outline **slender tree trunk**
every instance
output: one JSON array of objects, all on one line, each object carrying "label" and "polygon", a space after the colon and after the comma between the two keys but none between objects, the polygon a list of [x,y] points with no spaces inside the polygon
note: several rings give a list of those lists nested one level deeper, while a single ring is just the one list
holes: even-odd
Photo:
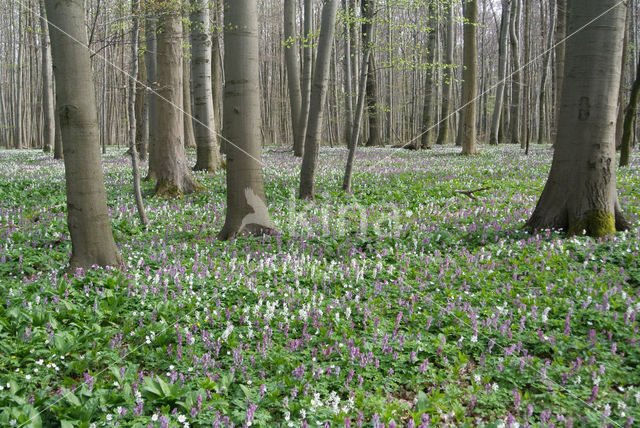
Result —
[{"label": "slender tree trunk", "polygon": [[309,121],[306,132],[304,154],[301,170],[300,191],[299,195],[301,199],[313,199],[315,194],[315,174],[319,149],[323,111],[327,89],[333,41],[338,0],[325,0],[322,11],[320,35],[310,104]]},{"label": "slender tree trunk", "polygon": [[521,0],[512,0],[511,13],[512,16],[510,30],[511,55],[512,63],[512,90],[510,132],[510,139],[512,144],[522,144],[521,133],[522,105],[521,107],[522,92],[520,56],[520,20],[521,8],[520,4]]},{"label": "slender tree trunk", "polygon": [[349,151],[344,174],[342,189],[347,192],[351,192],[351,186],[353,166],[359,135],[365,101],[366,86],[368,75],[368,66],[372,48],[371,44],[375,31],[375,24],[373,21],[373,7],[366,10],[365,18],[371,20],[371,25],[363,42],[364,50],[362,62],[360,79],[359,84],[355,117],[349,142]]},{"label": "slender tree trunk", "polygon": [[347,4],[347,0],[342,0],[343,12],[345,17],[344,30],[344,83],[345,121],[345,142],[349,145],[352,132],[352,128],[354,123],[353,118],[353,98],[351,57],[352,53],[351,52],[350,29],[352,25],[352,19],[354,19]]},{"label": "slender tree trunk", "polygon": [[[91,74],[91,66],[88,52],[80,43],[87,45],[87,35],[84,23],[84,12],[81,0],[46,0],[47,17],[52,24],[50,33],[52,45],[53,66],[57,84],[57,105],[64,145],[68,225],[72,243],[71,269],[80,268],[89,268],[94,265],[103,266],[116,266],[121,264],[122,260],[114,240],[109,220],[100,154],[95,97]],[[80,42],[72,41],[69,36]]]},{"label": "slender tree trunk", "polygon": [[18,39],[16,73],[17,81],[16,98],[14,124],[14,146],[17,150],[23,148],[23,141],[24,137],[23,132],[22,114],[23,108],[23,85],[22,66],[24,45],[21,40],[22,36],[23,20],[22,13],[20,5],[18,5]]},{"label": "slender tree trunk", "polygon": [[552,164],[548,179],[539,201],[527,225],[532,229],[553,228],[566,230],[569,235],[586,234],[595,237],[601,237],[629,227],[622,214],[616,191],[615,156],[614,133],[619,81],[626,7],[617,0],[569,0],[568,32],[574,32],[599,15],[598,25],[589,25],[567,40],[566,59],[559,125]]},{"label": "slender tree trunk", "polygon": [[303,31],[304,35],[303,40],[303,59],[302,82],[301,91],[302,89],[301,110],[298,127],[299,135],[299,139],[294,142],[294,155],[302,158],[306,144],[305,141],[309,117],[312,77],[312,56],[313,34],[313,5],[312,0],[304,0],[304,27]]},{"label": "slender tree trunk", "polygon": [[627,166],[629,162],[631,143],[633,131],[633,124],[638,108],[638,103],[640,100],[640,58],[638,62],[635,78],[632,88],[629,103],[625,109],[625,113],[621,143],[620,167]]},{"label": "slender tree trunk", "polygon": [[[222,129],[222,108],[221,104],[222,98],[222,76],[221,55],[220,40],[222,32],[222,7],[221,0],[214,0],[212,4],[214,7],[213,14],[214,20],[213,20],[215,28],[213,29],[212,44],[211,68],[212,80],[212,93],[214,113],[214,117],[217,122],[216,125],[216,129]],[[219,144],[221,152],[224,153],[222,143]]]},{"label": "slender tree trunk", "polygon": [[550,18],[546,49],[543,60],[542,74],[540,83],[538,129],[538,144],[542,144],[544,139],[544,118],[546,94],[545,88],[548,74],[549,65],[551,57],[553,39],[555,30],[555,25],[556,13],[554,0],[551,0],[552,5],[549,14]]},{"label": "slender tree trunk", "polygon": [[157,111],[158,107],[158,98],[157,94],[158,86],[157,82],[158,78],[157,71],[157,18],[152,15],[147,17],[145,24],[145,34],[146,44],[145,59],[148,85],[150,90],[146,94],[149,128],[148,140],[149,148],[149,152],[148,175],[145,180],[155,181],[159,154],[157,147],[158,133],[158,120],[157,122],[158,115]]},{"label": "slender tree trunk", "polygon": [[[182,87],[183,91],[183,101],[182,103],[184,112],[183,116],[184,124],[184,142],[185,148],[195,148],[196,146],[194,127],[193,121],[192,102],[191,79],[191,59],[183,51],[182,61],[183,83]],[[185,41],[190,40],[189,31],[186,25],[183,25],[183,32],[182,36]]]},{"label": "slender tree trunk", "polygon": [[160,2],[163,12],[158,21],[157,50],[157,94],[161,101],[157,103],[155,110],[156,115],[157,137],[155,144],[157,167],[155,171],[156,177],[155,195],[177,197],[199,190],[201,186],[196,182],[188,168],[183,140],[184,136],[183,89],[183,64],[182,27],[181,16],[175,5],[170,0]]},{"label": "slender tree trunk", "polygon": [[194,170],[217,171],[221,166],[221,159],[217,139],[212,95],[211,60],[212,51],[211,46],[209,11],[208,0],[191,0],[191,42],[192,46],[191,71],[194,94],[194,130],[197,149],[197,158]]},{"label": "slender tree trunk", "polygon": [[301,122],[300,118],[301,114],[302,99],[300,83],[300,70],[298,58],[299,47],[298,49],[296,26],[296,4],[295,0],[284,0],[284,35],[286,46],[284,50],[287,73],[287,80],[288,84],[294,145],[303,139],[300,128]]},{"label": "slender tree trunk", "polygon": [[627,54],[629,45],[630,35],[629,23],[630,21],[630,7],[628,7],[626,16],[623,49],[623,53],[620,66],[621,68],[621,76],[619,88],[618,104],[617,108],[616,129],[615,138],[616,150],[620,149],[621,145],[625,112],[624,108],[625,104],[625,82],[627,59],[629,55]]},{"label": "slender tree trunk", "polygon": [[41,41],[42,67],[42,94],[43,116],[43,152],[51,152],[55,144],[55,132],[53,80],[53,70],[51,64],[51,51],[47,21],[44,0],[39,0],[40,10]]},{"label": "slender tree trunk", "polygon": [[227,212],[224,225],[219,235],[219,239],[228,239],[244,230],[254,233],[275,228],[271,220],[266,206],[261,157],[259,72],[258,51],[258,17],[257,0],[225,0],[224,29],[225,50],[224,65],[225,76],[233,77],[227,80],[224,90],[224,137],[233,143],[227,145]]},{"label": "slender tree trunk", "polygon": [[469,155],[478,153],[476,138],[476,99],[477,85],[476,81],[477,69],[476,25],[478,16],[478,7],[477,0],[469,0],[464,9],[465,16],[464,33],[463,66],[464,65],[463,75],[462,118],[461,126],[462,138],[461,142],[462,148],[462,154]]},{"label": "slender tree trunk", "polygon": [[502,14],[500,30],[498,68],[498,85],[496,91],[496,95],[495,106],[493,112],[489,144],[493,145],[497,145],[499,141],[499,131],[501,120],[505,90],[507,65],[507,46],[509,35],[510,22],[511,0],[502,0]]},{"label": "slender tree trunk", "polygon": [[445,49],[445,59],[444,61],[446,65],[443,74],[443,87],[440,126],[437,141],[437,145],[442,145],[447,144],[449,138],[451,118],[451,110],[453,91],[453,71],[455,39],[454,38],[455,33],[454,28],[454,5],[450,3],[447,7],[447,31]]},{"label": "slender tree trunk", "polygon": [[139,51],[137,59],[138,69],[138,75],[136,88],[135,107],[136,129],[136,148],[139,160],[146,160],[148,152],[148,113],[145,92],[145,85],[148,85],[145,63],[143,54]]},{"label": "slender tree trunk", "polygon": [[555,145],[558,123],[560,112],[561,95],[563,90],[563,83],[564,75],[566,43],[565,40],[567,34],[566,29],[567,17],[568,13],[567,8],[567,0],[557,0],[557,13],[555,37],[555,75],[556,79],[555,86],[555,92],[556,96],[555,101],[555,115],[552,140],[553,140]]},{"label": "slender tree trunk", "polygon": [[136,130],[137,126],[136,117],[136,93],[138,69],[138,36],[139,28],[138,13],[139,7],[138,0],[131,0],[132,25],[131,38],[131,72],[129,78],[129,100],[128,104],[129,124],[129,148],[132,165],[134,192],[137,210],[140,218],[141,224],[146,227],[149,222],[146,215],[141,192],[140,181],[140,177],[138,165],[138,155],[136,145]]},{"label": "slender tree trunk", "polygon": [[422,128],[422,132],[420,148],[425,149],[430,149],[432,144],[432,135],[435,133],[433,129],[435,127],[433,118],[433,114],[436,102],[435,91],[436,84],[435,75],[435,63],[437,44],[437,13],[436,6],[434,2],[429,3],[428,13],[431,19],[430,24],[431,27],[428,38],[427,68],[425,74],[425,94],[423,107]]},{"label": "slender tree trunk", "polygon": [[[366,92],[367,112],[369,127],[369,134],[366,146],[372,147],[381,145],[380,134],[381,119],[378,104],[378,89],[374,55],[369,55],[368,71],[368,75],[366,83]],[[375,11],[375,0],[362,0],[361,6],[362,16],[374,16],[375,13],[368,13],[369,7]],[[364,19],[362,27],[363,39],[363,46],[364,42],[365,34],[371,31],[373,18],[369,19]],[[370,43],[374,44],[374,39],[368,38]],[[367,49],[364,45],[362,49]]]}]

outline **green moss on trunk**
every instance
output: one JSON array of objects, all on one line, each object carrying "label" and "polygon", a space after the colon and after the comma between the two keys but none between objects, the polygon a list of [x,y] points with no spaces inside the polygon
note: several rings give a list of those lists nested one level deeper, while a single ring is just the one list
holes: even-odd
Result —
[{"label": "green moss on trunk", "polygon": [[613,213],[597,210],[591,210],[580,220],[573,222],[569,225],[568,234],[571,235],[581,235],[585,234],[595,238],[599,238],[616,233],[615,218]]}]

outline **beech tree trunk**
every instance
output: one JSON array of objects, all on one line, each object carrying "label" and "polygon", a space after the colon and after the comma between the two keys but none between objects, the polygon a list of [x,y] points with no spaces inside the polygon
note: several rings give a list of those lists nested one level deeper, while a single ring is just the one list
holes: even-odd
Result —
[{"label": "beech tree trunk", "polygon": [[180,12],[172,1],[164,1],[159,4],[163,11],[158,20],[157,47],[157,106],[155,107],[157,132],[154,150],[157,164],[155,171],[156,178],[155,195],[177,197],[194,192],[201,187],[194,179],[187,165],[184,143],[183,82],[183,67],[182,24]]},{"label": "beech tree trunk", "polygon": [[224,124],[223,129],[224,137],[230,141],[227,145],[227,212],[224,225],[218,237],[225,240],[244,230],[255,233],[276,228],[270,218],[266,205],[261,157],[259,72],[258,53],[258,15],[257,0],[225,0],[224,29],[225,50],[224,69],[227,78],[224,90]]},{"label": "beech tree trunk", "polygon": [[[368,74],[366,82],[366,94],[367,112],[369,128],[369,134],[366,146],[370,147],[379,146],[381,143],[380,136],[381,134],[380,129],[381,123],[378,105],[378,89],[374,55],[369,55],[368,64]],[[369,13],[368,8],[375,10],[375,0],[362,0],[361,6],[362,16],[374,16],[374,12]],[[369,19],[364,19],[362,27],[363,46],[366,33],[371,32],[373,18]],[[367,37],[370,43],[374,43],[373,38]],[[368,49],[364,45],[363,49]]]},{"label": "beech tree trunk", "polygon": [[302,93],[301,102],[301,110],[298,127],[299,135],[299,139],[294,141],[294,155],[297,157],[302,157],[305,149],[305,141],[309,117],[310,102],[312,81],[312,64],[313,24],[313,7],[312,0],[304,0],[303,50],[302,48],[303,60],[302,78],[301,89]]},{"label": "beech tree trunk", "polygon": [[345,113],[345,142],[349,145],[352,132],[352,128],[354,123],[353,118],[353,94],[351,58],[352,53],[351,51],[350,30],[352,23],[351,21],[352,17],[346,0],[342,0],[343,12],[345,17],[344,32],[344,59],[343,63],[344,73],[344,91]]},{"label": "beech tree trunk", "polygon": [[498,85],[496,89],[496,97],[492,120],[489,143],[496,146],[499,142],[499,134],[501,119],[503,112],[503,104],[505,97],[505,92],[507,65],[507,54],[510,23],[511,0],[502,0],[502,13],[500,30],[498,68]]},{"label": "beech tree trunk", "polygon": [[135,102],[136,138],[136,149],[139,160],[146,160],[148,152],[148,134],[149,130],[148,125],[148,112],[146,100],[145,85],[148,85],[144,57],[142,53],[138,53],[137,61],[138,67]]},{"label": "beech tree trunk", "polygon": [[55,144],[55,132],[53,80],[53,72],[51,64],[51,51],[44,0],[39,0],[40,10],[40,18],[41,32],[40,36],[41,42],[42,74],[42,102],[43,124],[43,152],[51,152]]},{"label": "beech tree trunk", "polygon": [[521,144],[521,120],[522,111],[521,104],[522,92],[520,62],[520,17],[521,11],[520,0],[512,0],[511,11],[510,36],[512,67],[512,90],[510,132],[510,140],[512,144]]},{"label": "beech tree trunk", "polygon": [[566,28],[567,20],[567,0],[557,0],[557,11],[555,38],[555,92],[556,96],[555,101],[555,114],[552,140],[556,141],[557,137],[558,124],[560,112],[561,97],[563,89],[563,85],[565,61],[566,42],[564,40],[567,34]]},{"label": "beech tree trunk", "polygon": [[[182,62],[183,71],[182,69],[183,85],[182,84],[183,95],[183,100],[182,104],[184,112],[183,116],[184,124],[184,144],[185,148],[192,148],[196,147],[195,134],[193,120],[192,104],[191,97],[192,93],[191,88],[191,70],[190,59],[183,51]],[[182,40],[190,40],[189,32],[185,25],[183,28]]]},{"label": "beech tree trunk", "polygon": [[636,73],[630,97],[629,103],[625,110],[625,113],[621,143],[620,166],[627,166],[629,162],[631,143],[633,131],[633,124],[640,99],[640,58],[638,61]]},{"label": "beech tree trunk", "polygon": [[546,94],[545,88],[547,79],[549,66],[552,50],[552,46],[555,29],[555,22],[556,16],[555,3],[552,1],[549,14],[550,14],[550,19],[548,35],[547,39],[546,52],[544,55],[542,73],[540,85],[539,100],[538,134],[538,144],[542,144],[544,139],[544,132],[545,128],[544,125],[545,121],[544,118]]},{"label": "beech tree trunk", "polygon": [[84,46],[87,42],[82,0],[46,0],[47,17],[52,24],[50,31],[52,47],[53,67],[57,84],[57,107],[64,146],[68,225],[72,243],[71,269],[80,268],[89,268],[94,265],[103,266],[116,266],[121,264],[122,260],[114,240],[109,220],[101,161],[95,97],[89,53]]},{"label": "beech tree trunk", "polygon": [[441,121],[437,141],[437,145],[442,145],[447,144],[449,138],[451,118],[451,106],[453,102],[453,71],[455,39],[454,22],[454,7],[452,3],[447,6],[447,24],[445,48],[445,58],[444,62],[448,65],[444,69],[442,78],[443,84],[441,112]]},{"label": "beech tree trunk", "polygon": [[[565,70],[558,132],[550,174],[537,206],[527,224],[528,228],[537,229],[549,228],[566,230],[569,235],[586,234],[595,237],[601,237],[630,227],[623,216],[616,191],[615,156],[614,134],[619,81],[621,73],[619,66],[621,60],[626,6],[615,0],[569,0],[567,31],[571,34],[599,15],[598,25],[588,25],[567,41]],[[611,8],[607,14],[602,13]]]},{"label": "beech tree trunk", "polygon": [[148,141],[149,160],[148,165],[148,174],[145,180],[155,181],[156,177],[158,151],[156,147],[158,136],[157,130],[158,126],[157,118],[158,99],[156,92],[158,88],[157,81],[157,19],[153,16],[148,16],[145,23],[145,36],[146,42],[145,61],[147,76],[147,85],[150,89],[146,94],[147,111],[149,124]]},{"label": "beech tree trunk", "polygon": [[296,4],[295,0],[284,0],[284,30],[285,46],[284,53],[285,57],[291,114],[292,130],[294,145],[298,142],[302,140],[300,125],[300,121],[302,101],[300,82],[300,68],[298,58],[298,54],[299,50],[298,46],[296,28]]},{"label": "beech tree trunk", "polygon": [[321,26],[311,97],[308,126],[306,132],[304,153],[301,171],[300,189],[299,198],[304,199],[313,199],[315,192],[315,175],[321,135],[321,127],[329,76],[331,53],[334,35],[338,0],[325,0],[322,11]]},{"label": "beech tree trunk", "polygon": [[191,42],[192,46],[191,73],[194,95],[194,130],[197,149],[197,157],[194,170],[216,171],[221,167],[221,159],[217,140],[212,93],[211,62],[211,28],[210,24],[208,0],[191,0]]},{"label": "beech tree trunk", "polygon": [[435,2],[430,2],[429,5],[430,27],[431,27],[428,38],[427,68],[425,74],[425,92],[423,108],[422,127],[422,134],[420,142],[420,148],[425,149],[430,149],[432,144],[432,135],[435,133],[433,129],[435,126],[433,117],[434,107],[436,103],[436,95],[435,93],[436,81],[434,77],[437,42],[437,14]]},{"label": "beech tree trunk", "polygon": [[469,0],[464,9],[464,15],[466,20],[464,27],[463,70],[462,74],[463,78],[462,101],[463,108],[461,125],[459,130],[462,134],[461,140],[462,150],[462,154],[469,155],[478,153],[476,138],[476,100],[477,84],[476,80],[477,74],[477,46],[476,27],[478,15],[478,7],[477,0]]}]

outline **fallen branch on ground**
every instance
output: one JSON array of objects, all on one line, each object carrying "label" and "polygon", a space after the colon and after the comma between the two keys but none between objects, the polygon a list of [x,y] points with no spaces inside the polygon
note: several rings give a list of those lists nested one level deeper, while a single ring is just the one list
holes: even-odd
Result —
[{"label": "fallen branch on ground", "polygon": [[479,189],[465,190],[455,190],[454,192],[457,194],[461,194],[469,197],[474,200],[478,200],[477,199],[474,195],[474,193],[490,189],[492,188],[487,186],[488,187],[477,188]]}]

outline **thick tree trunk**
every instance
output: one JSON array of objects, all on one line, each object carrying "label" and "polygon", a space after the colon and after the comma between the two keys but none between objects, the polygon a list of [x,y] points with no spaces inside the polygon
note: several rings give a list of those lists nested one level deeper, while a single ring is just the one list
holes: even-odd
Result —
[{"label": "thick tree trunk", "polygon": [[217,139],[212,95],[211,62],[211,44],[209,12],[208,0],[191,0],[191,42],[192,46],[191,65],[191,75],[193,83],[194,99],[194,130],[197,149],[197,158],[194,170],[217,171],[221,166],[221,159]]},{"label": "thick tree trunk", "polygon": [[428,38],[427,68],[425,74],[425,92],[423,108],[422,127],[422,134],[420,144],[420,148],[425,149],[430,149],[432,144],[432,136],[434,133],[434,108],[436,103],[435,94],[436,81],[434,77],[435,73],[435,63],[437,44],[437,13],[436,6],[434,2],[429,3],[428,13],[431,19],[430,24],[431,27]]},{"label": "thick tree trunk", "polygon": [[[213,13],[213,20],[214,26],[212,40],[211,72],[212,76],[212,94],[214,113],[214,117],[216,121],[216,129],[221,129],[222,125],[222,72],[221,57],[220,40],[222,32],[222,7],[221,0],[214,0],[212,4],[214,8]],[[224,153],[223,146],[220,142],[220,151]]]},{"label": "thick tree trunk", "polygon": [[300,83],[300,70],[298,58],[298,54],[299,50],[298,46],[296,28],[296,2],[293,0],[284,0],[284,36],[286,45],[284,51],[285,57],[291,114],[293,140],[295,145],[297,141],[302,141],[300,122],[302,99]]},{"label": "thick tree trunk", "polygon": [[339,0],[325,0],[322,11],[321,26],[311,97],[308,126],[306,132],[304,153],[301,171],[300,189],[299,198],[304,199],[313,199],[315,192],[315,175],[321,135],[321,127],[326,94],[327,90],[332,46],[335,28],[336,14]]},{"label": "thick tree trunk", "polygon": [[498,70],[498,85],[496,91],[496,97],[492,120],[489,143],[492,145],[497,145],[499,141],[499,131],[503,109],[503,104],[505,96],[505,92],[507,64],[507,53],[510,23],[511,0],[502,0],[502,13],[500,31],[499,47]]},{"label": "thick tree trunk", "polygon": [[72,244],[71,269],[80,268],[89,268],[94,265],[103,266],[116,266],[122,264],[122,259],[116,246],[109,221],[100,152],[94,87],[92,81],[91,66],[88,52],[82,45],[87,43],[87,35],[84,23],[84,12],[81,0],[46,0],[47,17],[52,24],[50,32],[52,46],[53,66],[57,84],[57,106],[64,145],[68,223]]},{"label": "thick tree trunk", "polygon": [[[191,68],[190,59],[183,51],[182,62],[183,71],[182,69],[183,85],[182,84],[183,93],[183,99],[182,103],[184,112],[183,116],[184,124],[184,144],[185,148],[196,148],[194,125],[193,121],[192,104],[191,77]],[[183,28],[182,40],[189,40],[189,32],[185,25]]]},{"label": "thick tree trunk", "polygon": [[[381,145],[380,134],[381,119],[378,104],[378,89],[374,55],[369,55],[368,64],[368,74],[366,82],[366,94],[367,112],[369,128],[369,135],[365,146],[372,147]],[[361,6],[362,16],[372,16],[375,14],[367,11],[370,8],[375,10],[375,0],[362,0]],[[365,35],[371,31],[373,18],[364,20],[362,25],[363,49],[368,49],[364,45]],[[374,43],[373,38],[367,37],[370,43]]]},{"label": "thick tree trunk", "polygon": [[258,17],[257,0],[225,0],[224,31],[225,48],[224,67],[225,75],[228,76],[224,90],[224,137],[233,143],[227,144],[227,212],[224,225],[219,235],[219,239],[228,239],[244,230],[254,233],[274,228],[266,206],[261,157],[259,72],[258,53]]},{"label": "thick tree trunk", "polygon": [[[567,41],[565,70],[558,132],[550,174],[537,206],[527,224],[532,229],[554,228],[566,230],[569,235],[586,234],[595,237],[601,237],[629,227],[623,216],[617,196],[616,187],[614,134],[619,81],[626,7],[615,0],[569,0],[568,32],[572,33],[602,14],[597,25],[589,25]],[[607,14],[602,13],[611,8]]]},{"label": "thick tree trunk", "polygon": [[43,152],[51,152],[55,144],[55,132],[53,80],[53,72],[51,64],[51,51],[44,0],[39,0],[40,10],[40,18],[41,32],[40,37],[41,41],[42,77],[42,86],[43,140]]},{"label": "thick tree trunk", "polygon": [[445,48],[445,61],[446,67],[442,75],[443,87],[441,113],[441,122],[437,139],[437,144],[442,145],[447,144],[449,138],[451,118],[451,110],[453,91],[453,71],[455,36],[454,25],[454,8],[452,3],[447,6],[447,32]]},{"label": "thick tree trunk", "polygon": [[302,80],[301,89],[302,93],[301,104],[301,109],[298,127],[299,135],[299,139],[294,142],[294,155],[297,157],[302,157],[305,149],[305,141],[309,117],[312,77],[312,55],[313,33],[313,7],[312,0],[304,0],[303,50],[302,48],[303,58]]},{"label": "thick tree trunk", "polygon": [[635,79],[633,84],[629,102],[625,110],[625,113],[621,143],[620,166],[627,166],[629,162],[631,143],[633,131],[633,124],[640,99],[640,58],[638,61]]},{"label": "thick tree trunk", "polygon": [[462,138],[461,142],[462,148],[462,154],[469,155],[478,153],[476,138],[476,99],[477,85],[476,81],[477,71],[476,27],[478,14],[478,7],[477,0],[471,0],[465,5],[464,12],[466,21],[464,25],[463,72],[462,116],[461,128]]},{"label": "thick tree trunk", "polygon": [[177,197],[194,192],[201,187],[194,179],[188,167],[185,153],[184,142],[183,83],[183,66],[182,25],[180,13],[170,1],[164,1],[160,5],[163,9],[163,13],[158,20],[157,49],[157,92],[159,100],[155,109],[156,115],[157,137],[155,143],[155,157],[157,162],[155,171],[156,177],[155,195]]}]

